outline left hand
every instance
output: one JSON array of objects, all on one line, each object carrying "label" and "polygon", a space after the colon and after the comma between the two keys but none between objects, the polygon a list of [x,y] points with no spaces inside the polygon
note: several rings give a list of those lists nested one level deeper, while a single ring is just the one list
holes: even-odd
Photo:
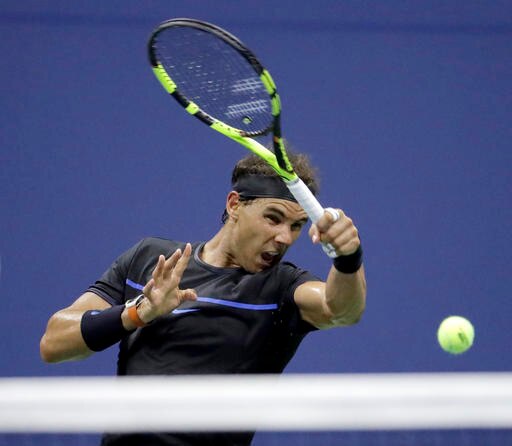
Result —
[{"label": "left hand", "polygon": [[349,255],[355,252],[360,245],[360,240],[358,235],[358,231],[352,220],[340,209],[334,209],[339,213],[339,218],[335,220],[334,216],[328,211],[325,211],[323,216],[309,229],[309,235],[313,243],[328,243],[332,245],[336,251],[337,255]]},{"label": "left hand", "polygon": [[192,254],[191,244],[187,242],[185,250],[177,249],[167,260],[164,255],[160,255],[151,278],[144,288],[143,293],[146,298],[142,302],[139,309],[140,317],[144,322],[148,322],[158,317],[169,313],[180,305],[184,300],[197,300],[196,292],[192,289],[187,289],[183,290],[179,288],[180,281]]}]

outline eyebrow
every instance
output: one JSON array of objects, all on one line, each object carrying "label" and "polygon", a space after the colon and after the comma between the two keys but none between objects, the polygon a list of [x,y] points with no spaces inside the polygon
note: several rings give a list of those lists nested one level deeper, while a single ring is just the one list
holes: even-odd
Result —
[{"label": "eyebrow", "polygon": [[[267,212],[273,212],[277,214],[283,218],[284,219],[288,219],[284,212],[277,208],[271,205],[272,206],[268,206],[266,209]],[[303,223],[303,224],[307,223],[308,219],[308,217],[307,217],[294,221],[294,223]]]}]

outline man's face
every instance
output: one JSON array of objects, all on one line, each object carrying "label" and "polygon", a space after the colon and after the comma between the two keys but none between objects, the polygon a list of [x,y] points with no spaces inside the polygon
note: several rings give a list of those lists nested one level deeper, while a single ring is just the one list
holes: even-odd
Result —
[{"label": "man's face", "polygon": [[273,198],[259,198],[249,202],[240,204],[233,241],[233,249],[237,263],[249,272],[257,272],[273,266],[279,262],[287,250],[299,236],[302,228],[307,223],[307,215],[297,203],[286,200]]}]

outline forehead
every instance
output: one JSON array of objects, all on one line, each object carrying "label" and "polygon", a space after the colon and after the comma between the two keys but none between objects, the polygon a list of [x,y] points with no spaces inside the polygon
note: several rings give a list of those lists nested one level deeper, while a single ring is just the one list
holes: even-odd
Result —
[{"label": "forehead", "polygon": [[259,207],[263,211],[272,211],[280,213],[285,217],[294,220],[301,220],[309,218],[306,213],[298,203],[283,199],[271,198],[259,198],[254,200],[253,204]]}]

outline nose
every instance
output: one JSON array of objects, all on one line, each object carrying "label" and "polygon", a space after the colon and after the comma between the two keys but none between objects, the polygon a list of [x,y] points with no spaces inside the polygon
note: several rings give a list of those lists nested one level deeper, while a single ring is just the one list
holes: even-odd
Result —
[{"label": "nose", "polygon": [[275,241],[280,244],[282,244],[286,246],[291,246],[294,240],[291,228],[286,225],[281,225],[278,231],[275,236]]}]

